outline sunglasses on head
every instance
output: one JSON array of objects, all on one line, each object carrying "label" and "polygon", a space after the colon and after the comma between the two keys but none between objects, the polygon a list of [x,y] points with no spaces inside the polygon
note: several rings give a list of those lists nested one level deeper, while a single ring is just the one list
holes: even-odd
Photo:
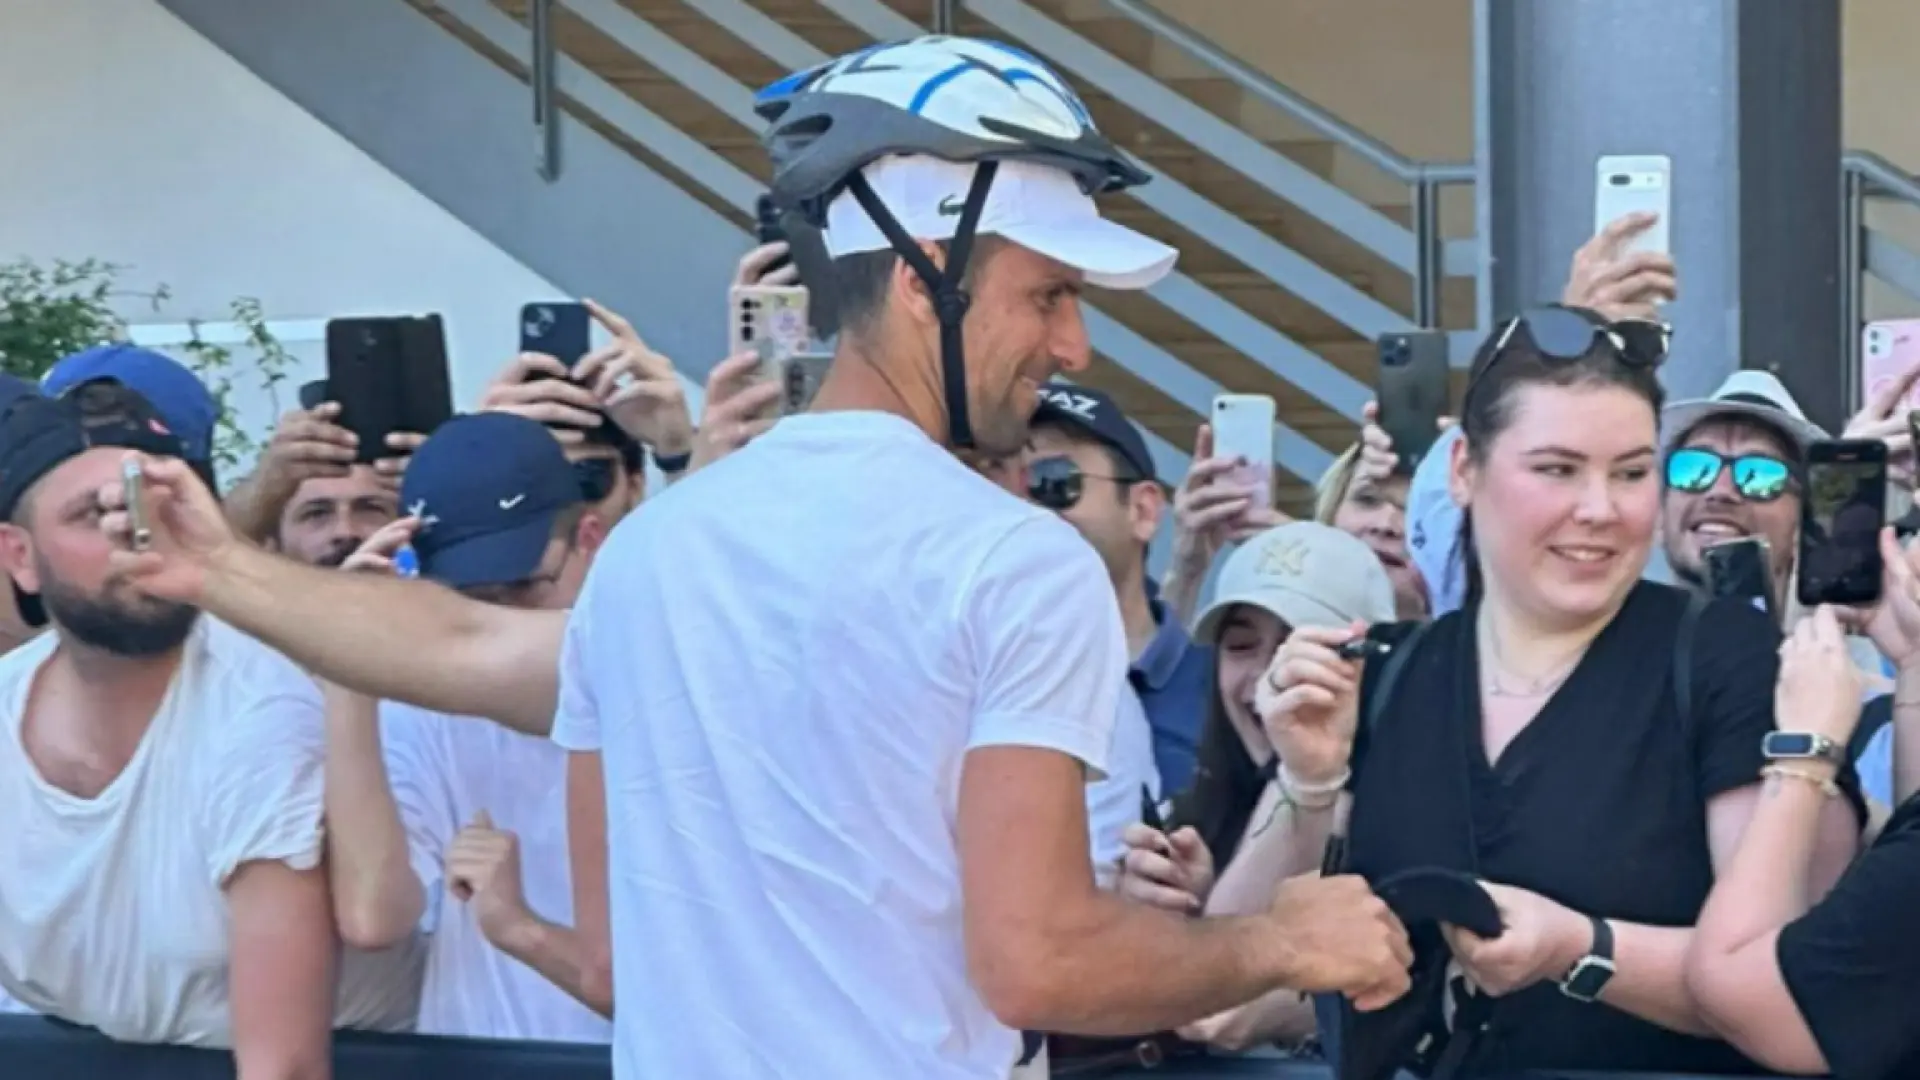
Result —
[{"label": "sunglasses on head", "polygon": [[1605,346],[1616,361],[1630,368],[1653,369],[1665,361],[1671,340],[1671,327],[1663,323],[1642,319],[1602,320],[1580,309],[1558,306],[1547,306],[1529,310],[1509,320],[1500,331],[1491,354],[1475,381],[1483,380],[1511,350],[1523,330],[1534,351],[1549,362],[1569,363],[1586,358],[1597,343]]},{"label": "sunglasses on head", "polygon": [[1715,485],[1723,470],[1730,469],[1733,487],[1743,500],[1761,503],[1774,501],[1789,491],[1793,483],[1792,468],[1784,460],[1765,454],[1724,455],[1704,447],[1682,447],[1668,456],[1666,467],[1666,485],[1671,490],[1694,494],[1706,493]]},{"label": "sunglasses on head", "polygon": [[1086,478],[1107,480],[1123,485],[1138,483],[1142,478],[1138,476],[1118,476],[1086,473],[1070,458],[1058,456],[1035,459],[1027,464],[1027,489],[1029,497],[1037,504],[1057,512],[1064,511],[1076,505],[1083,493]]}]

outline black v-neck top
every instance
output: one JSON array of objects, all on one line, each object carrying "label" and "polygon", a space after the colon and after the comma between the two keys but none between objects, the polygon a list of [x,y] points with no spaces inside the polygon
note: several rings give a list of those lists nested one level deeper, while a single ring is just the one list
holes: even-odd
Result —
[{"label": "black v-neck top", "polygon": [[[1704,803],[1719,794],[1759,780],[1764,734],[1772,729],[1779,633],[1765,616],[1739,601],[1715,601],[1701,610],[1692,648],[1692,723],[1680,722],[1672,675],[1677,629],[1689,595],[1669,586],[1643,581],[1536,716],[1490,764],[1483,743],[1474,606],[1448,615],[1429,626],[1409,660],[1378,723],[1357,748],[1348,866],[1372,880],[1411,866],[1443,866],[1533,891],[1584,914],[1651,925],[1683,927],[1694,924],[1713,881]],[[1725,1043],[1671,1032],[1600,1003],[1574,1002],[1548,980],[1500,1002],[1483,1067],[1754,1074],[1762,1071]],[[1366,716],[1373,685],[1363,681],[1361,713]]]}]

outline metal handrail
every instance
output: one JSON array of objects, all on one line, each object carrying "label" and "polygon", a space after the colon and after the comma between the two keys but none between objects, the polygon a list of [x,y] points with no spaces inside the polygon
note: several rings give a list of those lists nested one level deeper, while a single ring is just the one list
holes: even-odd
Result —
[{"label": "metal handrail", "polygon": [[1478,176],[1472,163],[1424,162],[1408,157],[1297,92],[1271,79],[1140,0],[1106,0],[1107,4],[1128,19],[1158,35],[1255,96],[1337,143],[1404,183],[1416,184],[1424,180],[1439,184],[1470,183]]},{"label": "metal handrail", "polygon": [[1869,272],[1911,295],[1920,296],[1920,282],[1915,281],[1915,256],[1890,238],[1875,232],[1867,224],[1867,203],[1874,196],[1892,197],[1913,206],[1920,206],[1920,179],[1878,154],[1862,150],[1844,152],[1841,163],[1841,324],[1843,333],[1841,374],[1844,398],[1857,407],[1865,398],[1861,378],[1864,346],[1861,333],[1865,324],[1865,280]]}]

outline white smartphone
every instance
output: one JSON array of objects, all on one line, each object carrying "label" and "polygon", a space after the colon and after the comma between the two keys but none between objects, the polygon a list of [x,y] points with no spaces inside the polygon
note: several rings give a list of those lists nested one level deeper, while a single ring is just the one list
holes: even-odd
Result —
[{"label": "white smartphone", "polygon": [[1250,394],[1224,394],[1215,398],[1212,407],[1211,424],[1214,456],[1240,459],[1246,462],[1230,474],[1234,481],[1257,491],[1257,505],[1271,506],[1276,404],[1271,396]]},{"label": "white smartphone", "polygon": [[1649,212],[1658,216],[1655,223],[1631,242],[1628,252],[1650,251],[1671,255],[1670,236],[1672,205],[1671,179],[1672,167],[1670,158],[1664,155],[1610,155],[1599,158],[1596,169],[1594,234],[1598,233],[1614,221],[1630,213]]},{"label": "white smartphone", "polygon": [[734,285],[729,292],[729,352],[756,352],[760,360],[756,379],[775,382],[783,386],[783,393],[769,411],[776,416],[799,410],[791,406],[804,374],[790,371],[793,358],[808,351],[811,331],[808,320],[809,291],[803,286]]}]

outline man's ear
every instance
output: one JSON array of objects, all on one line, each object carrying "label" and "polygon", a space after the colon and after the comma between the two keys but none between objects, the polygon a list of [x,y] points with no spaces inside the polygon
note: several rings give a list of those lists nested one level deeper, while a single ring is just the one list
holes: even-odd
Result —
[{"label": "man's ear", "polygon": [[38,593],[40,589],[32,539],[25,529],[13,523],[0,523],[0,568],[25,592]]},{"label": "man's ear", "polygon": [[574,531],[574,544],[577,550],[588,556],[594,555],[604,543],[610,531],[610,526],[598,511],[588,511],[582,515]]},{"label": "man's ear", "polygon": [[1165,492],[1157,481],[1147,480],[1132,485],[1129,503],[1132,533],[1137,542],[1144,544],[1149,543],[1158,531],[1166,510],[1167,502]]},{"label": "man's ear", "polygon": [[[920,275],[905,258],[895,258],[890,289],[903,301],[904,309],[912,313],[917,320],[929,325],[937,325],[938,321],[930,288]],[[939,245],[931,241],[923,240],[918,242],[919,248],[938,273],[944,273],[947,254]]]}]

